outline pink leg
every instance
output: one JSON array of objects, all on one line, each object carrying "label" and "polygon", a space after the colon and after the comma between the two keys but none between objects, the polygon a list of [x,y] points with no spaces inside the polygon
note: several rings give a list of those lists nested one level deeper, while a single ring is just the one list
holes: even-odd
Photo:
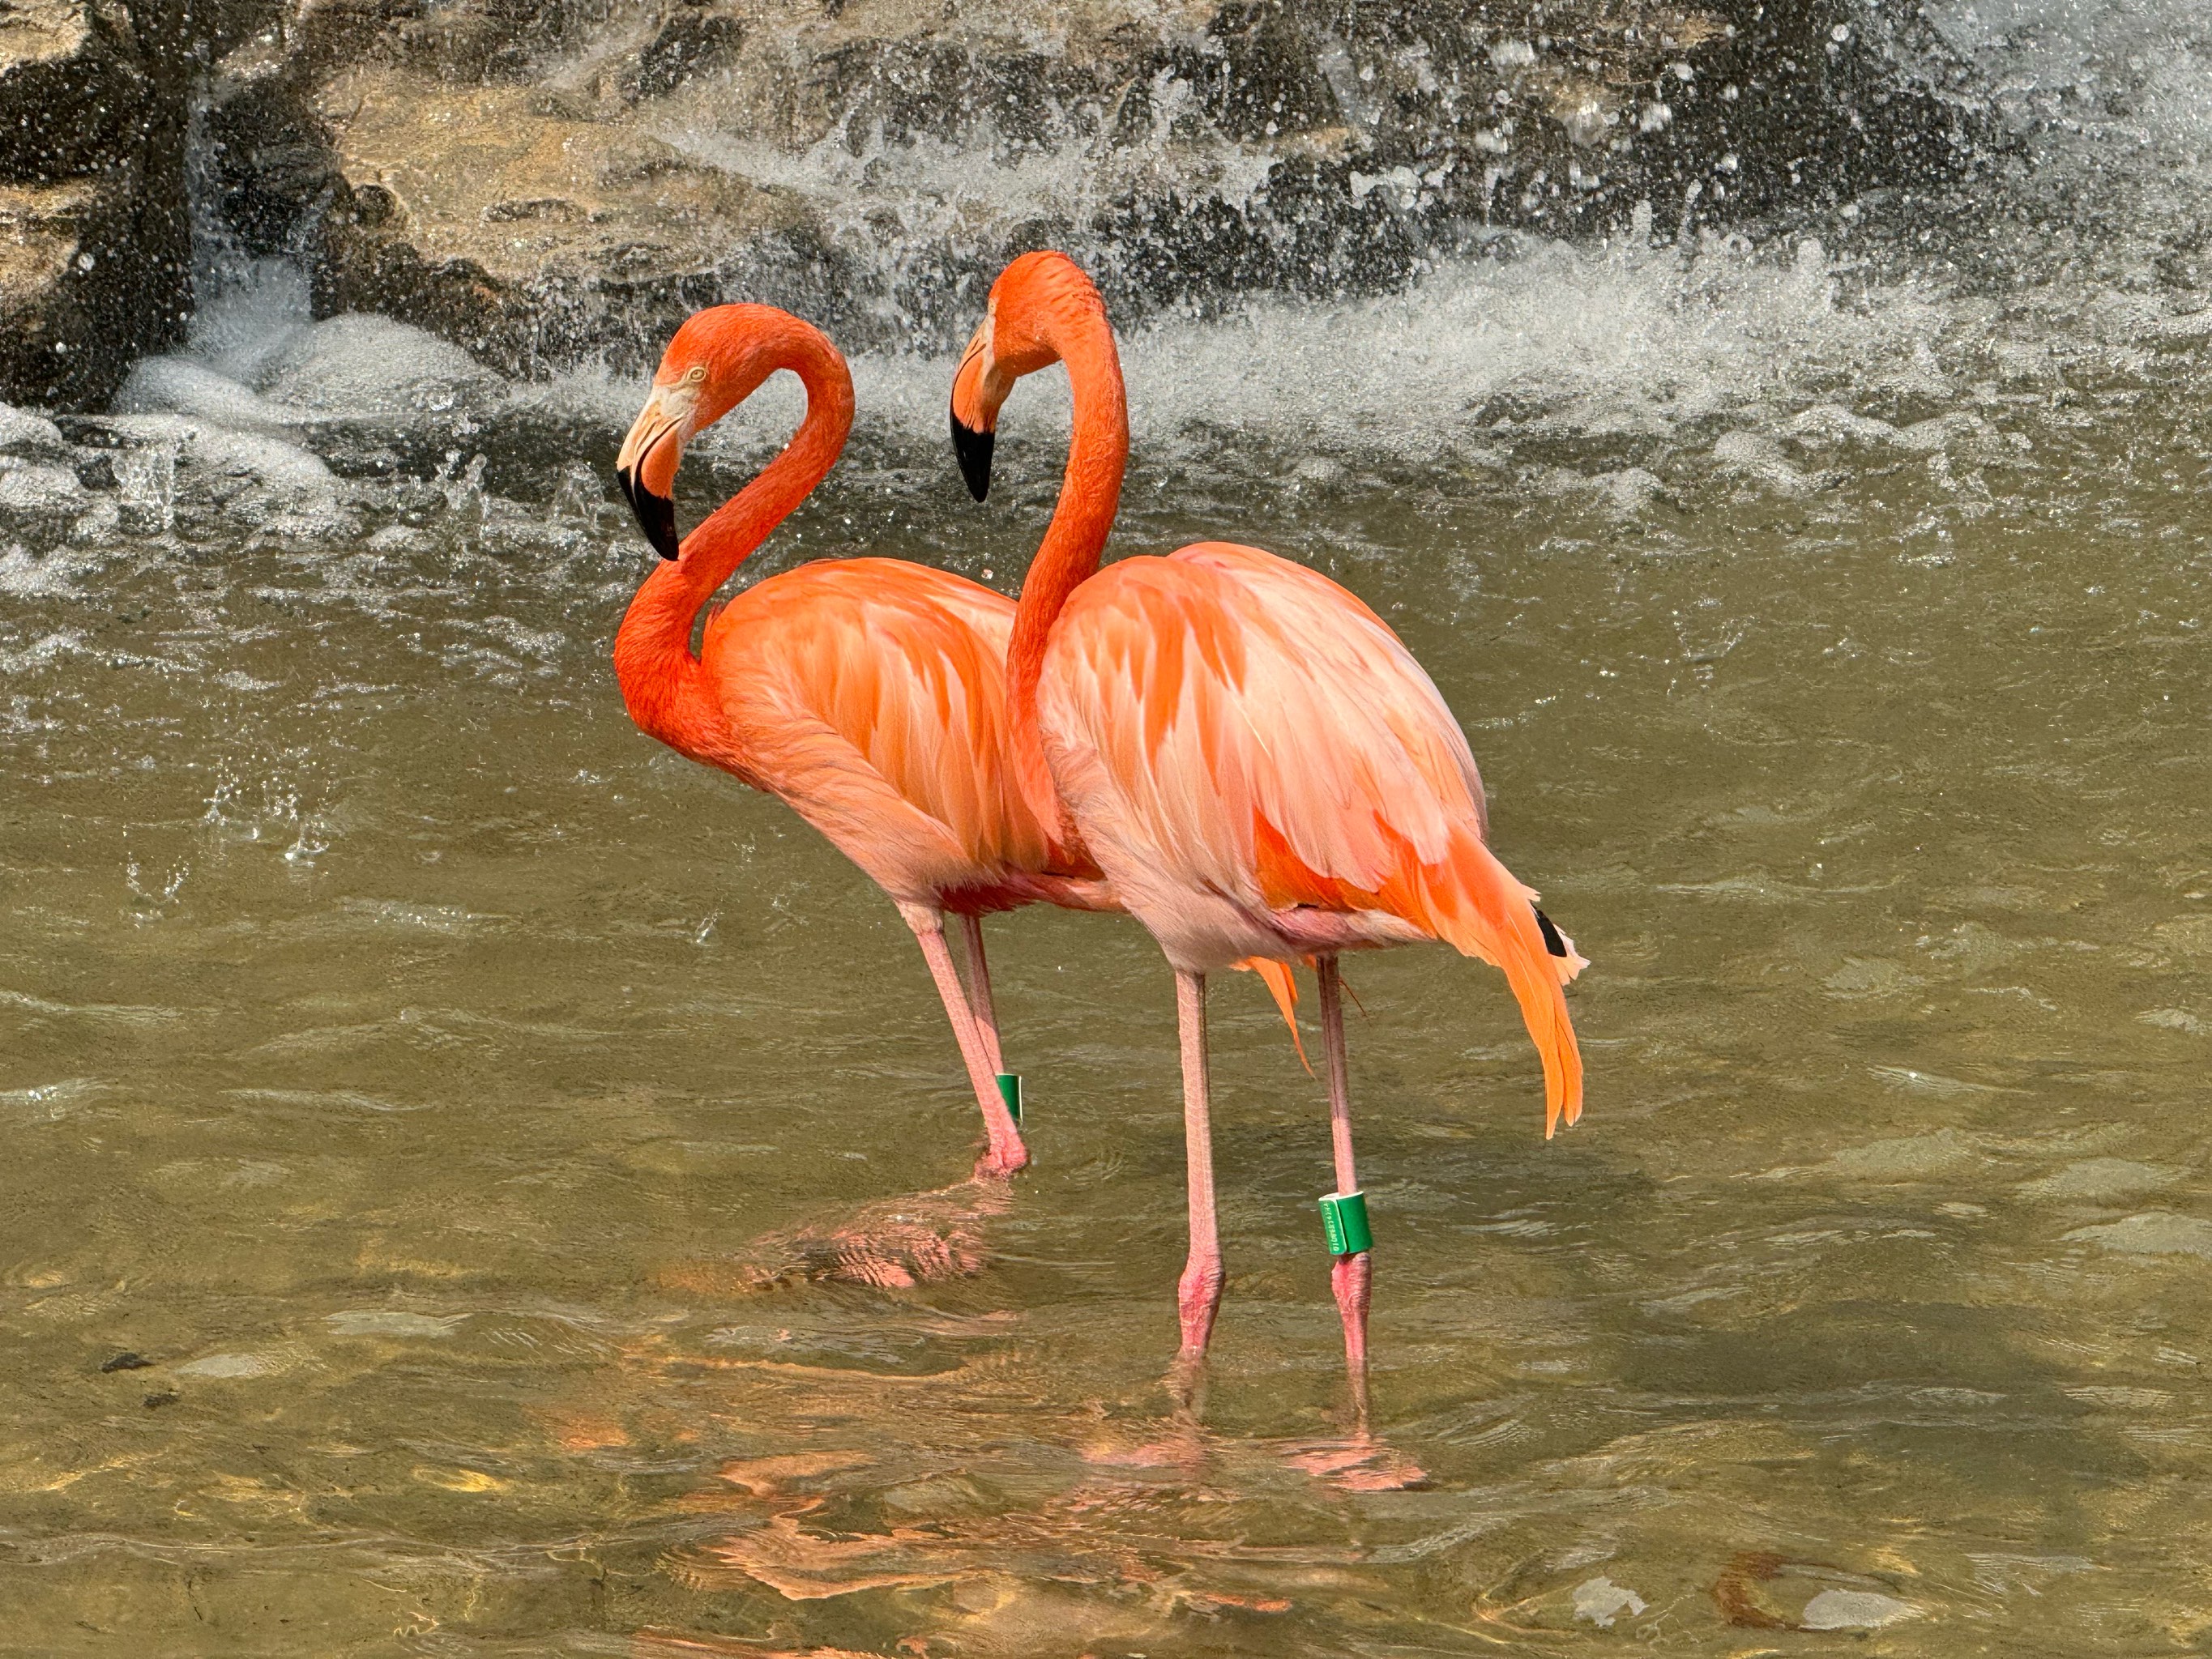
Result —
[{"label": "pink leg", "polygon": [[967,956],[969,1001],[989,1065],[994,1074],[1005,1072],[1000,1038],[996,1023],[980,917],[963,915],[959,919]]},{"label": "pink leg", "polygon": [[[1358,1190],[1349,1117],[1348,1076],[1339,965],[1335,956],[1321,956],[1316,964],[1330,1101],[1331,1134],[1337,1193],[1349,1194]],[[1371,1281],[1371,1256],[1367,1251],[1334,1258],[1331,1282],[1342,1321],[1348,1372],[1358,1413],[1363,1424],[1367,1415],[1366,1328]]]},{"label": "pink leg", "polygon": [[1205,1006],[1205,977],[1201,975],[1177,970],[1176,980],[1181,1056],[1184,1088],[1189,1246],[1187,1263],[1179,1283],[1179,1307],[1182,1333],[1181,1361],[1193,1364],[1205,1355],[1222,1290],[1223,1267],[1218,1237],[1211,1142]]},{"label": "pink leg", "polygon": [[1006,1176],[1022,1168],[1029,1162],[1025,1146],[1000,1095],[979,1030],[944,937],[941,915],[934,910],[901,904],[901,911],[917,938],[944,1004],[982,1113],[989,1140],[988,1149],[976,1168],[979,1175]]}]

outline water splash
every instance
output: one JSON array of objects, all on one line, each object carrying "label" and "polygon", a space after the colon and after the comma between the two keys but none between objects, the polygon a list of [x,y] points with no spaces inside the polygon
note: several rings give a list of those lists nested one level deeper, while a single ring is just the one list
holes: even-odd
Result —
[{"label": "water splash", "polygon": [[[1932,14],[1948,49],[1978,64],[2037,165],[1979,183],[1972,216],[1890,191],[1751,233],[1661,235],[1649,201],[1607,240],[1582,243],[1478,228],[1395,291],[1365,298],[1228,297],[1124,326],[1138,476],[1276,479],[1288,490],[1323,497],[1374,478],[1447,470],[1471,490],[1573,501],[1625,521],[1708,489],[1802,502],[1832,498],[1840,483],[1911,456],[1932,493],[1964,512],[1990,498],[1984,467],[2011,464],[2077,423],[2080,390],[2183,387],[2212,346],[2212,263],[2201,236],[2212,31],[2188,6],[2004,0]],[[586,363],[533,386],[509,382],[426,332],[373,316],[313,319],[299,259],[251,256],[222,223],[203,110],[193,126],[195,273],[202,301],[185,351],[141,363],[117,405],[140,416],[116,462],[120,527],[155,537],[222,519],[320,544],[372,533],[394,551],[434,520],[471,546],[490,546],[502,499],[547,503],[535,521],[572,556],[619,530],[602,474],[642,383]],[[965,336],[992,270],[976,251],[1095,224],[1134,191],[1179,192],[1265,220],[1277,155],[1197,117],[1189,81],[1162,70],[1110,122],[1087,104],[1006,115],[981,109],[942,133],[897,126],[863,98],[812,141],[789,149],[729,122],[712,88],[650,105],[652,131],[690,158],[804,197],[832,239],[830,269],[861,270],[873,320],[851,338],[860,413],[845,472],[883,482],[939,466],[948,358],[928,342]],[[763,460],[801,418],[798,392],[782,376],[693,446],[692,487],[720,488]],[[1376,162],[1352,186],[1376,210],[1414,214],[1449,179]],[[1042,453],[1066,433],[1065,399],[1041,381],[1018,394],[1009,420]],[[1127,286],[1143,241],[1092,236],[1077,247],[1109,283]],[[2089,175],[2118,178],[2106,207],[2065,210],[2053,198]],[[1354,119],[1369,94],[1347,58],[1334,94]]]}]

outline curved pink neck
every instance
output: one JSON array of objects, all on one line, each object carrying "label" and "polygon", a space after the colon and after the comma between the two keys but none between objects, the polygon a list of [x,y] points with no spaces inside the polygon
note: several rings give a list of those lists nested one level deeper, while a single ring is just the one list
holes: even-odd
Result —
[{"label": "curved pink neck", "polygon": [[1097,570],[1118,503],[1129,447],[1125,389],[1113,335],[1097,296],[1086,287],[1083,291],[1062,290],[1042,300],[1035,332],[1066,363],[1073,404],[1073,440],[1056,511],[1025,576],[1010,641],[1008,658],[1010,718],[1015,774],[1030,809],[1063,848],[1081,857],[1081,842],[1052,784],[1038,727],[1037,689],[1051,628],[1075,589]]},{"label": "curved pink neck", "polygon": [[700,611],[741,563],[809,494],[835,465],[849,433],[854,411],[851,380],[842,359],[817,331],[796,323],[788,334],[768,346],[769,374],[787,368],[797,373],[807,392],[807,415],[793,438],[762,472],[684,538],[678,562],[659,563],[635,593],[617,634],[613,655],[626,707],[640,728],[690,757],[726,766],[743,760],[691,642]]}]

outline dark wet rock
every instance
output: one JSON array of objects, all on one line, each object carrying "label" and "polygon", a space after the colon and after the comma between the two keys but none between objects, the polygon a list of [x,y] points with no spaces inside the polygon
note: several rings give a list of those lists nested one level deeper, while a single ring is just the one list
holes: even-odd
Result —
[{"label": "dark wet rock", "polygon": [[369,182],[368,211],[358,210],[352,191],[333,201],[319,224],[315,300],[319,311],[374,310],[432,330],[508,373],[527,373],[594,354],[626,312],[680,315],[721,296],[725,274],[747,259],[805,264],[819,243],[803,207],[787,194],[690,159],[658,137],[573,102],[517,87],[458,87],[372,67],[346,70],[319,90],[318,107],[343,121],[337,138],[346,177]]},{"label": "dark wet rock", "polygon": [[111,393],[137,356],[175,343],[191,307],[185,169],[191,100],[208,54],[227,51],[276,17],[281,0],[15,0],[0,9],[0,396],[63,409],[94,407]]},{"label": "dark wet rock", "polygon": [[743,24],[732,16],[692,9],[678,13],[667,22],[640,56],[635,91],[638,97],[656,97],[669,94],[702,71],[727,65],[734,58],[745,34]]},{"label": "dark wet rock", "polygon": [[143,1405],[149,1409],[155,1409],[178,1403],[183,1398],[179,1391],[171,1389],[148,1393],[143,1399]]},{"label": "dark wet rock", "polygon": [[74,453],[72,463],[80,483],[88,490],[99,492],[112,491],[118,487],[118,482],[112,454],[102,448],[89,448]]},{"label": "dark wet rock", "polygon": [[118,7],[78,7],[64,0],[25,0],[0,15],[0,392],[15,400],[76,405],[103,398],[138,351],[171,338],[179,317],[185,240],[181,171],[183,103],[167,104],[147,70],[136,19]]},{"label": "dark wet rock", "polygon": [[100,1373],[106,1374],[149,1368],[153,1363],[133,1351],[126,1351],[117,1354],[103,1363],[100,1368]]},{"label": "dark wet rock", "polygon": [[302,204],[333,198],[343,185],[322,125],[294,98],[235,95],[206,112],[202,136],[213,207],[225,231],[246,254],[262,257],[292,252],[301,228]]}]

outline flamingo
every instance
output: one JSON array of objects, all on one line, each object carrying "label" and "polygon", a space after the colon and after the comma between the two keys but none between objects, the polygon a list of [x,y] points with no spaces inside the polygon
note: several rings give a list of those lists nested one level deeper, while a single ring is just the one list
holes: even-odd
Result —
[{"label": "flamingo", "polygon": [[1024,254],[1004,269],[955,375],[951,428],[963,474],[977,501],[986,497],[998,414],[1016,380],[1059,361],[1066,364],[1075,411],[1066,487],[1022,588],[1007,656],[1013,782],[1061,846],[1095,862],[1127,910],[1153,934],[1175,972],[1186,1123],[1188,1250],[1178,1289],[1182,1370],[1203,1361],[1224,1283],[1212,1159],[1206,1017],[1206,975],[1244,958],[1316,965],[1324,1042],[1335,1191],[1322,1200],[1349,1375],[1364,1424],[1371,1258],[1354,1161],[1339,957],[1340,952],[1438,940],[1502,969],[1543,1061],[1548,1137],[1582,1110],[1582,1066],[1562,990],[1585,963],[1490,849],[1484,792],[1466,738],[1431,678],[1388,627],[1353,594],[1315,572],[1255,548],[1212,541],[1098,568],[1129,447],[1125,399],[1115,340],[1097,289],[1072,259],[1050,252]]},{"label": "flamingo", "polygon": [[[725,580],[827,474],[844,447],[854,412],[851,376],[837,349],[811,325],[767,306],[728,304],[697,313],[678,329],[617,461],[618,481],[647,538],[664,560],[637,590],[617,634],[613,655],[626,707],[639,727],[688,757],[722,769],[791,805],[890,896],[916,938],[956,1037],[988,1133],[978,1176],[1008,1176],[1030,1159],[1011,1108],[981,933],[982,916],[1041,900],[1081,909],[1113,906],[1098,873],[1037,817],[1008,776],[1004,659],[1015,605],[1005,597],[951,573],[896,559],[862,558],[810,562],[758,582],[708,616],[697,653],[690,648],[696,618]],[[672,494],[684,446],[781,369],[794,371],[806,390],[805,419],[781,454],[678,544]],[[944,933],[948,915],[963,933],[969,981],[964,991]]]}]

